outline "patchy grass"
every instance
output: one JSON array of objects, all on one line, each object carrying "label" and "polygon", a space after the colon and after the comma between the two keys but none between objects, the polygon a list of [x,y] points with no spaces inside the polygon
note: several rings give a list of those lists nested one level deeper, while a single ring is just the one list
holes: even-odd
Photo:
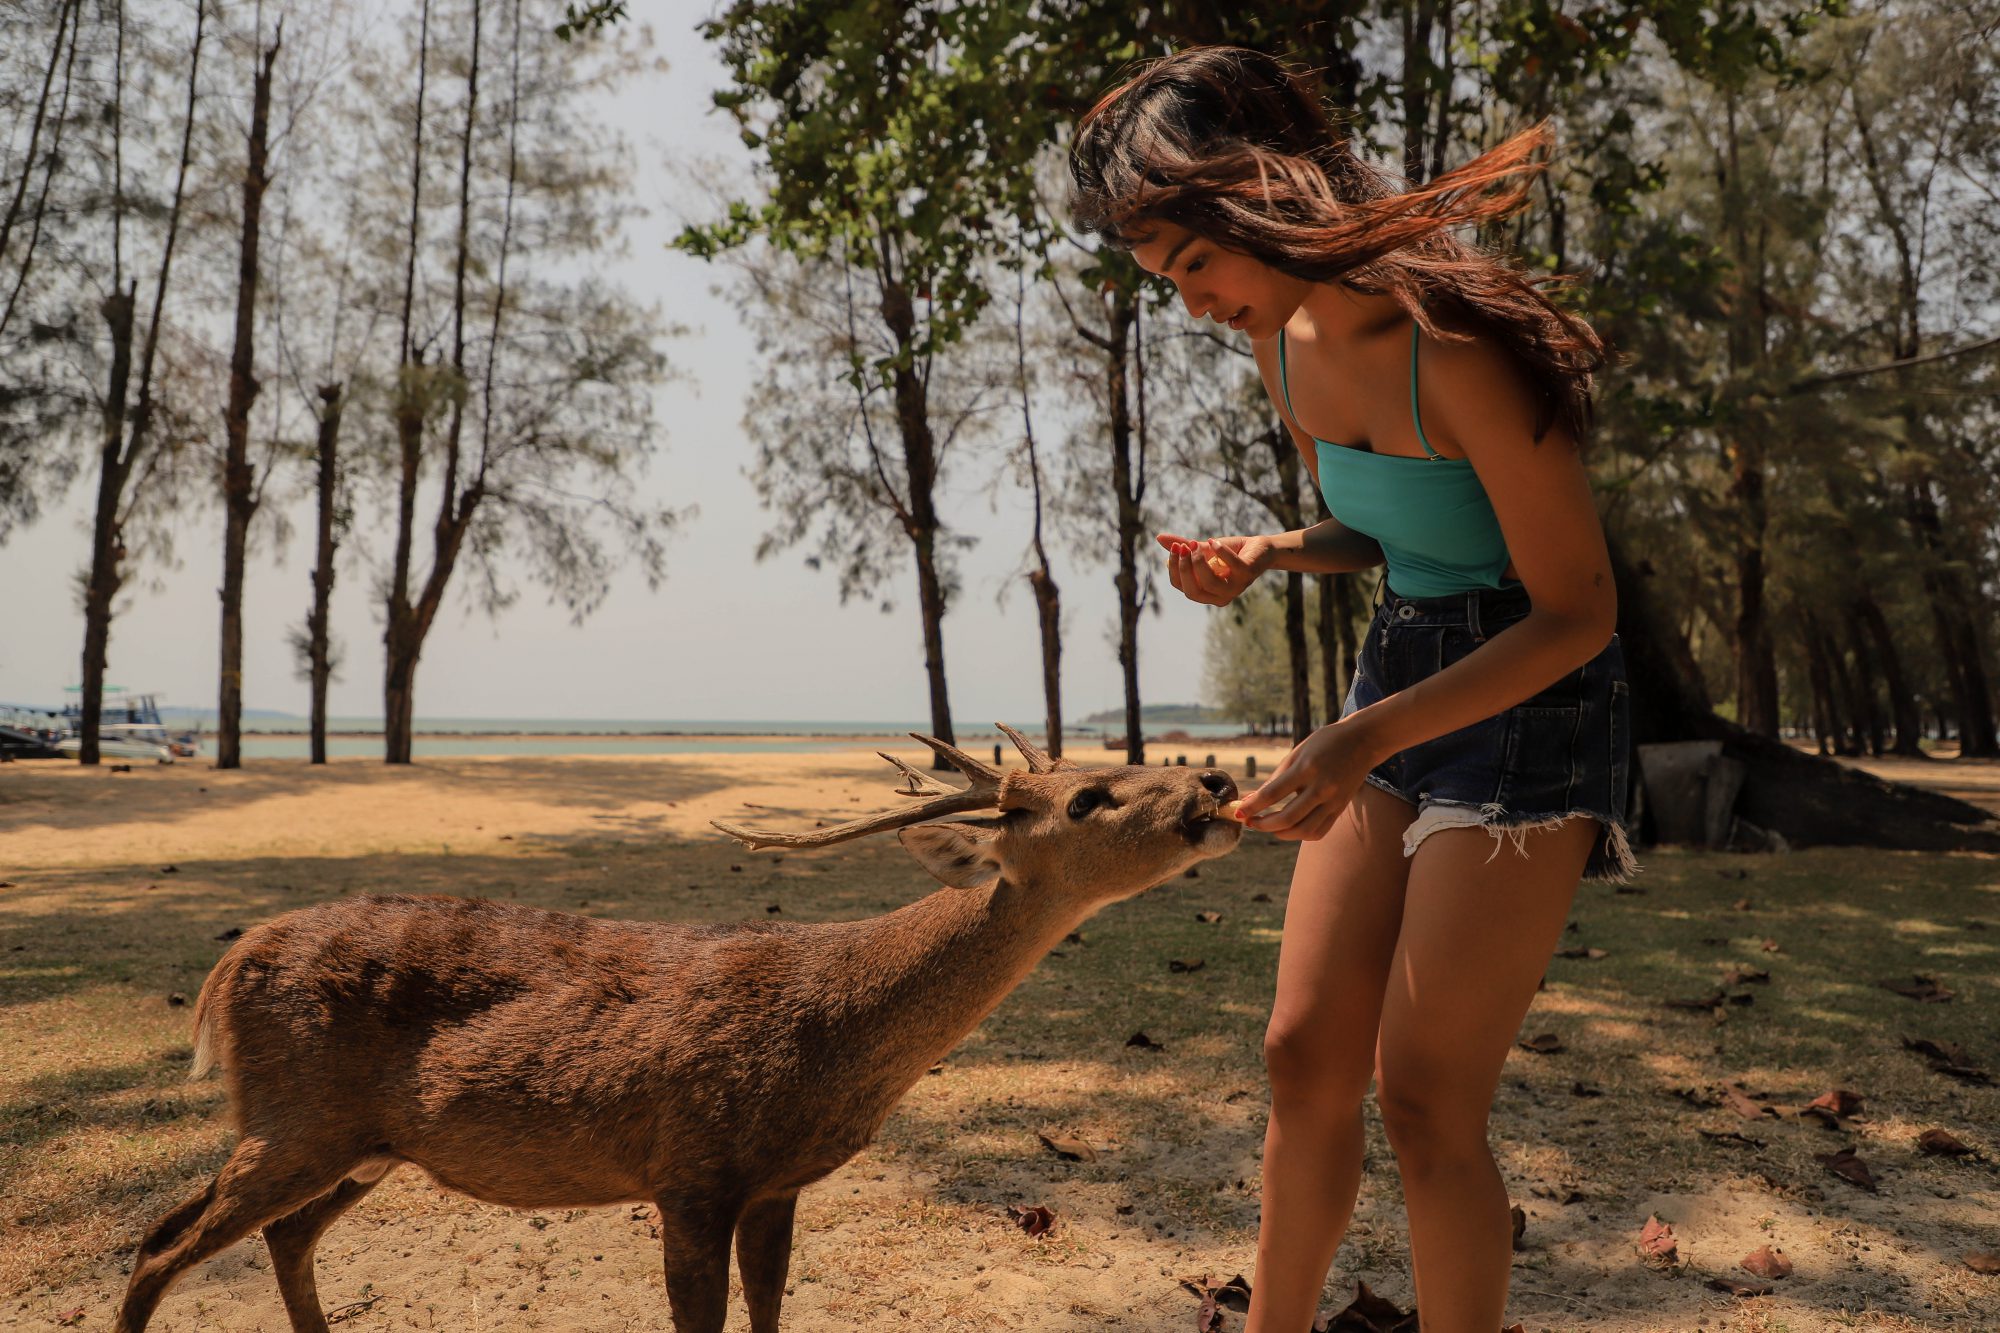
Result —
[{"label": "patchy grass", "polygon": [[[1652,851],[1635,893],[1585,885],[1563,944],[1604,949],[1602,959],[1555,959],[1522,1034],[1555,1033],[1561,1053],[1511,1053],[1493,1113],[1495,1155],[1529,1221],[1509,1315],[1535,1330],[1989,1329],[2000,1325],[2000,1279],[1970,1272],[1964,1253],[2000,1250],[2000,1091],[1937,1074],[1902,1038],[1962,1046],[2000,1078],[2000,859],[1837,850],[1748,857]],[[158,1215],[201,1186],[229,1149],[217,1082],[188,1083],[190,1003],[229,930],[350,892],[423,890],[492,896],[596,915],[697,921],[854,918],[898,905],[935,887],[893,843],[757,855],[697,830],[754,798],[772,824],[848,814],[886,789],[866,757],[440,763],[393,775],[359,765],[146,776],[111,803],[101,782],[0,772],[0,1217],[0,1326],[106,1325],[135,1240]],[[829,1329],[893,1319],[928,1328],[1185,1327],[1195,1306],[1176,1278],[1251,1272],[1267,1093],[1260,1058],[1293,849],[1253,836],[1239,853],[1092,919],[903,1101],[874,1146],[803,1197],[788,1328]],[[338,1226],[321,1248],[321,1293],[328,1307],[387,1293],[356,1327],[658,1328],[664,1299],[646,1208],[530,1216],[468,1202],[401,1171]],[[1336,1308],[1359,1279],[1408,1306],[1412,1294],[1395,1164],[1371,1110],[1363,1197],[1328,1290]],[[160,1330],[283,1327],[262,1247],[251,1240],[183,1280],[153,1326]],[[1794,1115],[1742,1119],[1719,1100],[1732,1080],[1759,1102],[1794,1108],[1837,1086],[1864,1096],[1863,1113],[1834,1129]],[[1798,1268],[1771,1296],[1740,1300],[1705,1286],[1760,1243],[1782,1247]],[[1683,1267],[1649,1271],[1633,1246],[1652,1213],[1676,1225]],[[1730,969],[1769,971],[1714,1011],[1665,1008],[1663,999],[1707,995]],[[1843,1146],[1860,1154],[1881,1185],[1874,1195],[1831,1175],[1815,1157]],[[1948,1003],[1918,1003],[1876,984],[1923,973],[1956,993]],[[1051,1234],[1030,1240],[1005,1215],[1011,1204],[1045,1204],[1059,1216]],[[1946,1127],[1985,1160],[1926,1157],[1915,1138]],[[1093,1162],[1059,1161],[1036,1137],[1075,1134],[1099,1149]],[[1163,1049],[1127,1046],[1141,1029]]]}]

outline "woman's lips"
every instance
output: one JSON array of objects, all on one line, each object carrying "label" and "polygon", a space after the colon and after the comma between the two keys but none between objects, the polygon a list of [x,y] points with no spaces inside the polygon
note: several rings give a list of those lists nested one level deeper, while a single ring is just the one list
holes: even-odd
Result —
[{"label": "woman's lips", "polygon": [[1241,329],[1249,311],[1247,305],[1226,322],[1230,328]]}]

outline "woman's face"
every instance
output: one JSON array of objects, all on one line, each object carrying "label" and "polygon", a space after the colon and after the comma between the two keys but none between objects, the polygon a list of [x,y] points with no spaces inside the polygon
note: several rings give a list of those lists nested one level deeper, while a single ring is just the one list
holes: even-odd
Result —
[{"label": "woman's face", "polygon": [[1242,331],[1254,339],[1274,337],[1306,297],[1313,284],[1287,275],[1246,254],[1223,249],[1220,245],[1173,222],[1157,222],[1155,234],[1130,252],[1144,270],[1170,278],[1177,287],[1191,317],[1206,317]]}]

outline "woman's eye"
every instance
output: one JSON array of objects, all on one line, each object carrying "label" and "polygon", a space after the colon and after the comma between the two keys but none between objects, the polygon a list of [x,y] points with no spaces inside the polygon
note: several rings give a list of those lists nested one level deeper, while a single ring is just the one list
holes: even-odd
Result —
[{"label": "woman's eye", "polygon": [[1205,263],[1205,259],[1201,259],[1194,261],[1187,266],[1186,273],[1190,275],[1199,269]]},{"label": "woman's eye", "polygon": [[1106,796],[1101,790],[1087,789],[1077,793],[1068,805],[1068,816],[1072,819],[1082,819],[1105,802]]}]

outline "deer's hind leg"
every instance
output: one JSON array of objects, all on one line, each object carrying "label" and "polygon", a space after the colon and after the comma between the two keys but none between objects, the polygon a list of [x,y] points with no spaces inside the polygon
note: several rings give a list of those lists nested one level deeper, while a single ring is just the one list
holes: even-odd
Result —
[{"label": "deer's hind leg", "polygon": [[712,1200],[663,1196],[656,1201],[660,1214],[666,1285],[675,1333],[722,1333],[726,1322],[730,1244],[737,1208],[717,1206]]},{"label": "deer's hind leg", "polygon": [[265,1225],[263,1230],[293,1333],[328,1333],[329,1328],[320,1305],[314,1274],[314,1253],[318,1240],[335,1220],[373,1188],[388,1172],[344,1180],[330,1192]]},{"label": "deer's hind leg", "polygon": [[204,1193],[179,1207],[155,1226],[138,1248],[124,1301],[113,1333],[142,1333],[167,1288],[186,1270],[216,1254],[270,1220],[293,1211],[338,1183],[347,1166],[277,1149],[265,1139],[244,1138]]},{"label": "deer's hind leg", "polygon": [[777,1333],[792,1244],[796,1194],[752,1202],[739,1219],[736,1228],[736,1254],[750,1317],[751,1333]]}]

